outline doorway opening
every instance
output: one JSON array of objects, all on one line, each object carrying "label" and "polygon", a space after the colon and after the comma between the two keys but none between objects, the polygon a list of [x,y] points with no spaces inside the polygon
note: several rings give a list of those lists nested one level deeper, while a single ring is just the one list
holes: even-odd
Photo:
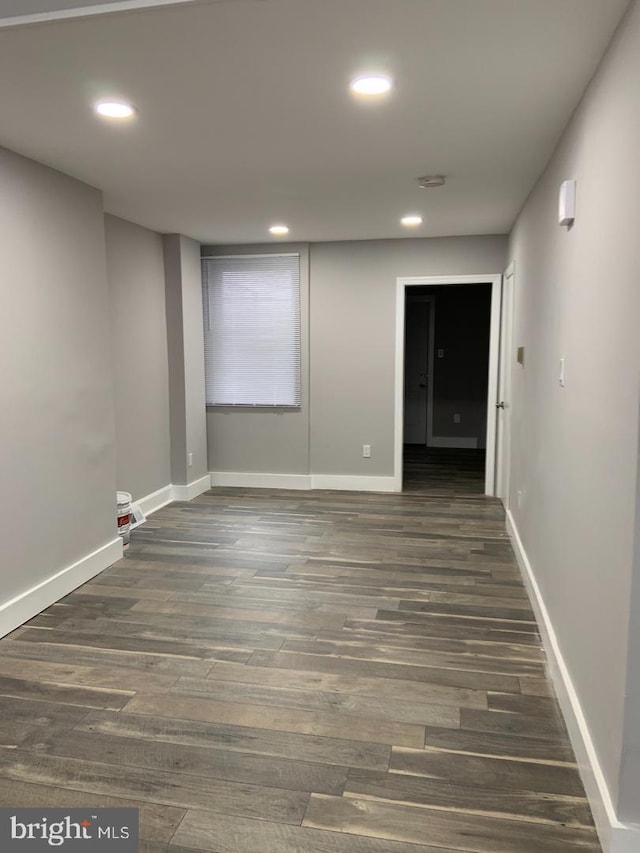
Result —
[{"label": "doorway opening", "polygon": [[482,494],[484,490],[491,293],[491,284],[462,284],[451,286],[418,286],[405,289],[404,417],[403,426],[403,486],[405,491],[451,491]]},{"label": "doorway opening", "polygon": [[500,328],[501,275],[398,279],[396,362],[396,479],[399,489],[426,494],[495,494],[496,410],[498,386],[498,359]]}]

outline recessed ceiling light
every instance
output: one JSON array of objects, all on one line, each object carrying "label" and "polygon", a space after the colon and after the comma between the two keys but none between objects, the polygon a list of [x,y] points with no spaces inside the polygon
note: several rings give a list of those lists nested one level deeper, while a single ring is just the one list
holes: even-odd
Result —
[{"label": "recessed ceiling light", "polygon": [[285,235],[289,233],[289,227],[283,224],[276,224],[269,228],[270,233],[275,236],[281,236]]},{"label": "recessed ceiling light", "polygon": [[360,76],[351,81],[350,87],[353,92],[359,95],[368,96],[379,96],[388,93],[392,87],[392,81],[389,77],[381,75],[371,75],[367,76]]},{"label": "recessed ceiling light", "polygon": [[404,216],[401,220],[401,224],[406,227],[414,227],[418,226],[422,224],[423,220],[421,216],[412,214]]},{"label": "recessed ceiling light", "polygon": [[118,119],[123,119],[132,117],[136,111],[131,104],[121,101],[101,101],[95,105],[95,112],[104,117]]}]

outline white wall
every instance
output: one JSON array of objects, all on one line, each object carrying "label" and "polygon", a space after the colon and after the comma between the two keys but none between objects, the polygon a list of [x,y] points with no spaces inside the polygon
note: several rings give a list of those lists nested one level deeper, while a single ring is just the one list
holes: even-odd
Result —
[{"label": "white wall", "polygon": [[3,288],[3,308],[0,314],[0,385],[3,397],[0,419],[0,482],[3,490],[0,517],[0,634],[14,627],[113,561],[121,551],[116,535],[115,492],[116,488],[112,369],[102,198],[101,193],[66,176],[0,148],[0,278]]},{"label": "white wall", "polygon": [[[174,485],[186,486],[208,476],[204,375],[203,310],[199,244],[183,235],[166,235],[162,238],[165,269],[165,288],[169,369],[169,400],[171,443],[171,481]],[[188,459],[190,454],[193,462],[189,466]]]},{"label": "white wall", "polygon": [[[312,244],[311,249],[311,360],[311,469],[313,473],[367,476],[393,476],[394,463],[395,319],[396,278],[400,276],[444,276],[503,272],[506,264],[506,237],[488,237],[389,240]],[[372,458],[362,459],[361,444],[372,445]]]},{"label": "white wall", "polygon": [[105,218],[106,252],[110,302],[115,401],[117,489],[128,491],[137,500],[171,484],[170,454],[169,395],[165,286],[162,238],[154,232],[107,214]]},{"label": "white wall", "polygon": [[[507,237],[384,240],[313,244],[301,247],[292,244],[263,246],[203,247],[203,255],[250,252],[301,250],[302,262],[303,365],[303,404],[298,412],[241,411],[215,408],[208,411],[209,462],[211,471],[386,477],[393,477],[394,431],[395,309],[396,277],[411,275],[443,275],[502,272],[506,263]],[[372,444],[372,459],[362,459],[361,444]]]},{"label": "white wall", "polygon": [[[640,344],[640,304],[638,235],[640,231],[640,7],[635,1],[548,167],[522,210],[511,237],[510,254],[516,265],[516,322],[514,346],[525,346],[525,367],[514,365],[513,426],[511,472],[512,514],[538,583],[581,706],[613,804],[625,801],[625,819],[640,821],[639,777],[633,805],[619,788],[625,695],[640,678],[640,659],[630,671],[628,655],[637,469]],[[577,178],[577,219],[571,231],[557,226],[557,199],[560,182]],[[566,388],[558,383],[560,357],[566,360]]]}]

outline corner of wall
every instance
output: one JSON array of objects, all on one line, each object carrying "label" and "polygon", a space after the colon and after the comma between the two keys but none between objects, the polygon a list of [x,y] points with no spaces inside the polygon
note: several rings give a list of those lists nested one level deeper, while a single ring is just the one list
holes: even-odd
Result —
[{"label": "corner of wall", "polygon": [[507,528],[528,594],[531,601],[547,658],[547,670],[558,699],[576,757],[578,766],[604,853],[637,853],[640,849],[640,827],[624,824],[618,820],[612,797],[603,772],[581,703],[559,643],[553,623],[537,581],[535,571],[529,559],[511,512],[507,510]]}]

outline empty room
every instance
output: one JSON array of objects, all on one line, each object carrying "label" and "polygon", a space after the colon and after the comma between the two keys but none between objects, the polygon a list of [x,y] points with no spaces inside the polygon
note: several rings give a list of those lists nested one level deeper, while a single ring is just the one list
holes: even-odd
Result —
[{"label": "empty room", "polygon": [[0,379],[3,395],[0,419],[0,851],[92,848],[155,853],[640,853],[640,97],[640,0],[0,0]]}]

